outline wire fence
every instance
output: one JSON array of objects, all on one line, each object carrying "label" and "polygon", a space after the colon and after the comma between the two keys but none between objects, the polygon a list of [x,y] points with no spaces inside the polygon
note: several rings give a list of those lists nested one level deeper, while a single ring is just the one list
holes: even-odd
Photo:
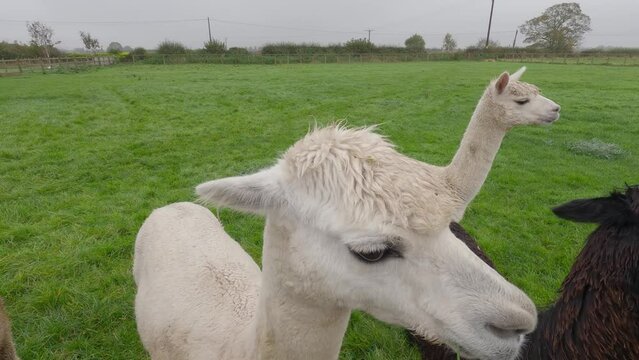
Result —
[{"label": "wire fence", "polygon": [[466,52],[432,52],[428,53],[376,54],[281,54],[209,54],[196,53],[180,54],[158,54],[136,55],[131,54],[121,57],[106,55],[95,56],[25,59],[0,60],[0,76],[18,75],[25,72],[77,71],[92,67],[110,66],[116,64],[159,64],[163,65],[199,63],[208,64],[231,64],[235,65],[248,64],[278,65],[285,64],[374,63],[386,63],[428,61],[505,61],[529,63],[570,64],[624,66],[639,66],[639,53],[616,53],[612,54],[600,53],[587,54],[573,53],[532,53],[518,52],[514,53]]},{"label": "wire fence", "polygon": [[158,64],[177,64],[200,63],[223,64],[268,64],[272,65],[283,64],[358,63],[384,63],[422,61],[507,61],[531,63],[578,64],[609,65],[624,66],[639,65],[639,54],[607,54],[603,53],[595,54],[563,53],[527,53],[523,52],[511,53],[452,52],[434,52],[430,53],[375,54],[255,54],[179,54],[165,55],[161,54],[137,55],[132,55],[122,60],[133,63]]},{"label": "wire fence", "polygon": [[19,75],[26,72],[37,72],[72,71],[76,71],[90,67],[109,66],[118,62],[115,56],[104,55],[98,56],[82,56],[46,58],[16,59],[4,60],[0,60],[0,76],[6,76]]}]

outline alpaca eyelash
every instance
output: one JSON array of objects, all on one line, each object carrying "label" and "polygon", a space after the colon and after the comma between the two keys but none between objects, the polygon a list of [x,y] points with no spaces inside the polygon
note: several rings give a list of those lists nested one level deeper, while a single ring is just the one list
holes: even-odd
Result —
[{"label": "alpaca eyelash", "polygon": [[375,263],[385,259],[385,258],[392,257],[402,258],[402,255],[395,245],[391,242],[383,242],[385,243],[369,244],[364,244],[357,246],[349,246],[349,251],[354,255],[361,261],[367,263]]},{"label": "alpaca eyelash", "polygon": [[531,100],[527,99],[522,99],[524,100],[515,100],[516,103],[520,105],[523,105],[529,102]]}]

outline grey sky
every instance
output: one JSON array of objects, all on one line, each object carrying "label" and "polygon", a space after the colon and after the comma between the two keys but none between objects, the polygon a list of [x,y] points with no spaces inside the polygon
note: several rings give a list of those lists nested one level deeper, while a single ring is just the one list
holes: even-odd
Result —
[{"label": "grey sky", "polygon": [[[63,41],[60,46],[67,49],[82,47],[78,31],[87,31],[99,39],[104,48],[110,41],[117,41],[124,45],[154,48],[161,41],[167,39],[179,41],[192,48],[199,48],[208,37],[206,20],[175,22],[139,22],[143,21],[201,19],[211,16],[213,37],[227,41],[229,46],[259,46],[269,42],[291,41],[295,42],[342,43],[354,37],[366,37],[365,29],[374,29],[370,39],[377,44],[402,45],[404,40],[413,33],[421,34],[425,39],[428,47],[440,47],[444,33],[451,31],[461,48],[477,42],[480,37],[485,37],[490,9],[490,0],[443,0],[435,1],[413,0],[394,1],[382,0],[328,0],[318,1],[274,0],[268,1],[246,0],[217,1],[197,0],[168,1],[163,0],[22,0],[18,1],[3,1],[0,17],[0,40],[28,42],[25,20],[40,20],[51,26],[55,32],[55,40]],[[639,47],[639,0],[584,0],[579,2],[584,12],[591,17],[592,32],[586,35],[582,46],[591,47],[601,45]],[[540,15],[546,8],[559,2],[555,0],[496,0],[491,37],[503,44],[512,44],[515,29],[528,19]]]}]

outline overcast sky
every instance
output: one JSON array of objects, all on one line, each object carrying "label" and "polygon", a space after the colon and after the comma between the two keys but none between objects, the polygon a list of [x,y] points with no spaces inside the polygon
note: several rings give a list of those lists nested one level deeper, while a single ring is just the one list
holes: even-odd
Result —
[{"label": "overcast sky", "polygon": [[[227,41],[228,46],[252,47],[271,42],[291,41],[295,42],[342,43],[352,38],[367,36],[366,29],[373,29],[371,39],[375,44],[400,45],[411,34],[418,33],[424,37],[428,47],[440,47],[445,32],[451,32],[462,48],[474,43],[486,34],[490,9],[490,0],[443,0],[435,1],[413,0],[392,1],[384,0],[332,0],[314,1],[292,0],[229,0],[225,1],[197,0],[167,1],[163,0],[15,0],[2,2],[0,16],[0,40],[28,42],[25,20],[39,20],[54,28],[56,41],[61,41],[60,47],[67,49],[82,47],[79,30],[87,31],[99,39],[104,48],[113,40],[133,47],[155,48],[160,41],[167,39],[179,41],[192,48],[199,48],[208,38],[206,17],[211,17],[213,38]],[[592,32],[586,35],[582,47],[593,47],[601,45],[639,47],[639,0],[584,0],[579,2],[583,12],[591,17]],[[516,28],[529,19],[539,15],[548,7],[559,2],[550,0],[495,0],[491,38],[503,44],[512,44]]]}]

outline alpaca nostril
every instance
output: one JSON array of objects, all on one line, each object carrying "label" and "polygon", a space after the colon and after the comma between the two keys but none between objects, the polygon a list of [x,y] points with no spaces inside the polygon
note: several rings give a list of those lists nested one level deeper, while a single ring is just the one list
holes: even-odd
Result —
[{"label": "alpaca nostril", "polygon": [[505,339],[519,338],[520,336],[524,335],[530,331],[526,330],[528,329],[518,328],[513,329],[505,328],[492,324],[487,324],[486,327],[492,334],[500,338]]},{"label": "alpaca nostril", "polygon": [[553,107],[553,111],[555,112],[559,112],[561,108],[558,104],[554,109]]}]

